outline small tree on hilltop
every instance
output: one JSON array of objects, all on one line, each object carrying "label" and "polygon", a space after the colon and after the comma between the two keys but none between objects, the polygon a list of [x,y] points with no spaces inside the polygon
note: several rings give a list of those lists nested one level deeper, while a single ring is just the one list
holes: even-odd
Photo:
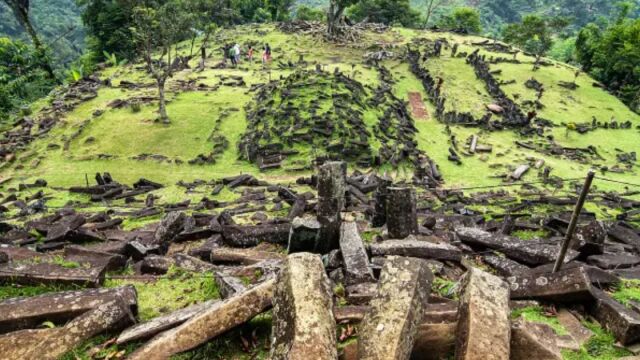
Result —
[{"label": "small tree on hilltop", "polygon": [[521,23],[514,23],[507,26],[503,32],[503,39],[508,42],[520,47],[526,51],[534,54],[538,57],[544,56],[551,48],[553,44],[553,33],[560,31],[568,25],[567,18],[554,18],[547,21],[536,15],[529,15],[524,17]]},{"label": "small tree on hilltop", "polygon": [[359,0],[330,0],[330,4],[327,15],[327,32],[330,37],[338,36],[342,31],[343,27],[346,25],[344,19],[343,15],[346,8],[357,3]]},{"label": "small tree on hilltop", "polygon": [[182,13],[178,11],[179,7],[176,1],[170,1],[160,7],[156,1],[136,0],[137,3],[133,13],[134,26],[131,30],[149,72],[156,82],[158,88],[159,104],[159,120],[166,124],[170,122],[166,111],[165,86],[167,79],[173,76],[175,68],[175,60],[178,56],[177,47],[177,42],[184,38],[188,29],[186,20]]},{"label": "small tree on hilltop", "polygon": [[453,31],[462,31],[471,34],[481,33],[482,29],[479,12],[476,9],[467,7],[460,7],[462,8],[457,8],[450,14],[442,17],[438,25],[445,29]]}]

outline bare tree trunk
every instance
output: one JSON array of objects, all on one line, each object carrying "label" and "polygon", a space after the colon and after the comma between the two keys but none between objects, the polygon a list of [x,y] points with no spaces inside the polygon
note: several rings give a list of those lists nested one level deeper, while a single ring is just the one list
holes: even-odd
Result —
[{"label": "bare tree trunk", "polygon": [[333,1],[331,1],[329,10],[327,16],[328,23],[327,30],[328,35],[336,35],[338,31],[338,24],[340,21],[344,8]]},{"label": "bare tree trunk", "polygon": [[159,99],[159,120],[164,124],[169,124],[170,122],[166,109],[165,92],[165,87],[166,77],[161,76],[157,78],[158,91]]}]

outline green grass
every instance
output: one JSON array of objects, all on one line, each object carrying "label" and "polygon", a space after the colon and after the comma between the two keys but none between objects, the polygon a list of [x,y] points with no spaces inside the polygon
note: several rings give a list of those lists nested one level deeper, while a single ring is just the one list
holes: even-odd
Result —
[{"label": "green grass", "polygon": [[628,305],[630,301],[640,302],[640,280],[626,279],[622,279],[612,295],[613,298],[624,305]]},{"label": "green grass", "polygon": [[130,284],[136,288],[138,295],[138,300],[139,318],[143,321],[198,303],[213,299],[219,298],[218,288],[211,273],[196,273],[185,271],[172,267],[168,273],[156,280],[144,281],[135,280],[111,279],[105,280],[104,287],[111,288]]},{"label": "green grass", "polygon": [[84,288],[76,285],[29,285],[9,284],[4,286],[0,286],[0,301],[17,297],[30,297],[50,293],[73,290],[80,290]]},{"label": "green grass", "polygon": [[587,321],[582,324],[593,332],[594,336],[577,352],[574,352],[566,350],[562,351],[563,358],[566,360],[611,360],[632,355],[629,351],[616,346],[616,341],[614,336],[596,323]]},{"label": "green grass", "polygon": [[545,314],[543,308],[539,306],[532,306],[514,310],[511,314],[512,319],[522,318],[527,321],[534,323],[540,323],[548,325],[553,329],[556,334],[561,336],[569,334],[565,327],[561,325],[557,318],[553,316],[549,316]]},{"label": "green grass", "polygon": [[439,277],[435,277],[432,286],[432,291],[439,295],[443,297],[450,298],[457,298],[457,294],[452,294],[452,292],[457,283],[456,282]]},{"label": "green grass", "polygon": [[532,240],[537,239],[546,238],[548,234],[547,231],[543,230],[516,230],[511,233],[511,235],[516,237],[522,240]]}]

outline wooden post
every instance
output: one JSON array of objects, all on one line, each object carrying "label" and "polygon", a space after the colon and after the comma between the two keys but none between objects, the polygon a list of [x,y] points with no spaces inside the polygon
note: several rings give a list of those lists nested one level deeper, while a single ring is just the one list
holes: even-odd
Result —
[{"label": "wooden post", "polygon": [[570,222],[568,229],[559,254],[553,269],[553,273],[558,272],[561,268],[567,251],[571,243],[572,238],[575,231],[580,213],[584,205],[587,195],[589,191],[595,174],[593,171],[589,171],[585,180],[582,190],[575,207]]}]

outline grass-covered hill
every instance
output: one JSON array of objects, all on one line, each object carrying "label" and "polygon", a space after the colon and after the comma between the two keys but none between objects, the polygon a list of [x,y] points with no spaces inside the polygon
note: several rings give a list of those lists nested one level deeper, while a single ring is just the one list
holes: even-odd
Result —
[{"label": "grass-covered hill", "polygon": [[[428,158],[438,166],[443,188],[498,185],[521,164],[536,165],[521,180],[536,181],[547,166],[551,175],[563,178],[581,177],[593,166],[610,178],[637,183],[637,164],[630,153],[638,151],[640,117],[597,86],[585,73],[576,77],[576,68],[544,59],[534,72],[535,58],[519,53],[514,56],[509,47],[494,45],[481,38],[401,29],[367,33],[359,43],[346,46],[327,43],[311,35],[287,34],[267,25],[242,27],[221,31],[211,43],[205,71],[196,71],[198,58],[191,61],[191,68],[178,72],[168,83],[170,126],[156,122],[156,87],[139,63],[107,68],[95,74],[102,82],[80,81],[33,105],[33,113],[26,120],[33,141],[4,146],[5,161],[2,165],[2,177],[21,184],[43,178],[53,186],[66,187],[85,184],[85,174],[107,171],[122,182],[131,183],[142,177],[168,184],[248,173],[276,180],[290,181],[311,171],[315,160],[328,156],[349,159],[352,167],[364,170],[379,168],[398,177],[411,177],[415,165]],[[253,63],[243,61],[238,68],[221,67],[223,44],[229,42],[258,46],[266,42],[272,46],[274,59],[268,68],[261,67],[259,53]],[[529,127],[509,126],[509,117],[525,118],[535,111],[536,115]],[[504,114],[492,114],[486,106],[508,100]],[[484,65],[499,93],[490,90],[478,67]],[[366,61],[384,48],[385,52],[381,62]],[[468,141],[476,135],[478,150],[471,154]],[[473,64],[465,56],[476,52],[482,65]],[[406,48],[420,52],[420,58],[412,62]],[[440,57],[432,54],[437,39],[442,46]],[[620,185],[603,183],[596,186],[617,189]],[[430,90],[425,75],[434,82]],[[16,129],[25,129],[24,120]],[[451,161],[453,151],[459,158]]]}]

